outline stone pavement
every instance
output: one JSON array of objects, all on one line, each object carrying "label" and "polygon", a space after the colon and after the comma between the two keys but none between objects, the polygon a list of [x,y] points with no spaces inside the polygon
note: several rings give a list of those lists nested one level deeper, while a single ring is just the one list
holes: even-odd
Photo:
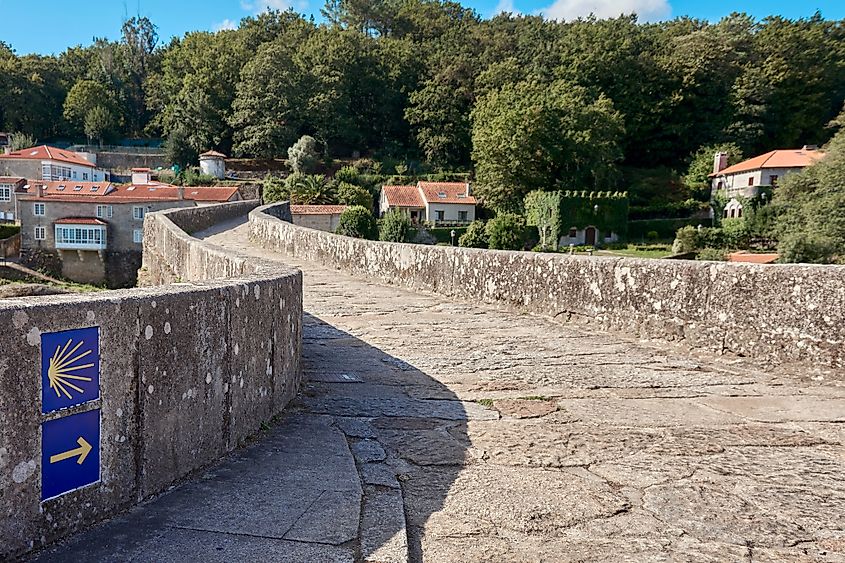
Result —
[{"label": "stone pavement", "polygon": [[308,383],[288,414],[254,443],[188,483],[42,556],[43,560],[177,561],[491,561],[845,561],[845,374],[804,367],[765,369],[740,358],[711,356],[527,315],[380,285],[251,247],[244,226],[229,225],[209,240],[302,267],[305,277],[304,361]]}]

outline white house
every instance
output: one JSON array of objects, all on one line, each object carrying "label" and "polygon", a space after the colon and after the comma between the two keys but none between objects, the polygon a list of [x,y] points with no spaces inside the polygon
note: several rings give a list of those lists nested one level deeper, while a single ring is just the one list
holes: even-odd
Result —
[{"label": "white house", "polygon": [[427,221],[436,225],[466,224],[475,220],[475,213],[477,201],[471,194],[469,183],[457,182],[419,182],[414,186],[383,186],[381,193],[379,209],[382,216],[392,209],[399,209],[408,214],[414,223]]},{"label": "white house", "polygon": [[347,207],[346,205],[300,205],[292,204],[290,207],[293,224],[308,228],[330,232],[335,232],[339,224],[341,215]]},{"label": "white house", "polygon": [[83,156],[83,154],[44,145],[10,152],[0,155],[0,175],[15,176],[45,181],[57,181],[68,180],[100,182],[108,180],[108,173],[98,168],[89,158],[95,159],[94,155]]},{"label": "white house", "polygon": [[713,194],[724,189],[730,199],[724,211],[724,218],[733,218],[742,217],[743,209],[739,197],[752,198],[760,195],[760,187],[775,188],[780,180],[789,174],[800,171],[823,158],[825,153],[814,146],[805,146],[800,149],[776,150],[727,167],[728,154],[724,153],[716,153],[714,160],[714,172],[710,175]]}]

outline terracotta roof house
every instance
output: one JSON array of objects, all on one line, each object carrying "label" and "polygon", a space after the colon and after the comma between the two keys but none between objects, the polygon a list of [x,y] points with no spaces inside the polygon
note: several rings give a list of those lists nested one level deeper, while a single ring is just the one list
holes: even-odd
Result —
[{"label": "terracotta roof house", "polygon": [[456,182],[420,182],[412,186],[383,186],[381,193],[379,206],[380,216],[392,209],[399,209],[409,215],[412,222],[419,223],[427,221],[437,225],[465,224],[474,220],[477,201],[475,197],[471,195],[471,188],[469,183]]},{"label": "terracotta roof house", "polygon": [[341,214],[348,207],[345,205],[291,205],[290,207],[293,223],[303,227],[330,232],[335,232],[339,223]]},{"label": "terracotta roof house", "polygon": [[148,212],[180,207],[200,206],[239,200],[240,196],[236,187],[182,187],[151,181],[148,173],[133,172],[133,178],[142,182],[120,185],[108,182],[48,181],[29,181],[17,194],[17,209],[21,226],[21,257],[23,262],[82,283],[105,283],[114,287],[133,285],[141,262],[144,217]]},{"label": "terracotta roof house", "polygon": [[712,193],[725,190],[730,199],[723,212],[724,218],[735,218],[742,217],[743,209],[741,198],[754,198],[761,194],[761,188],[771,189],[777,187],[778,181],[789,174],[800,171],[824,158],[825,153],[814,146],[805,146],[800,149],[775,150],[730,166],[727,165],[728,156],[725,152],[715,154],[713,172],[710,176]]},{"label": "terracotta roof house", "polygon": [[88,155],[44,145],[0,154],[0,175],[16,176],[48,181],[55,180],[105,181],[109,175],[105,171],[97,168],[94,155]]}]

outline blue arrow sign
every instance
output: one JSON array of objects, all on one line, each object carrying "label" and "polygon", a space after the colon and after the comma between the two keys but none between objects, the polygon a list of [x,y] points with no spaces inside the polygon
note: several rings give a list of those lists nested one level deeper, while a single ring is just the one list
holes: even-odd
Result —
[{"label": "blue arrow sign", "polygon": [[99,398],[99,327],[41,334],[41,343],[42,412],[46,414],[62,409],[88,402]]},{"label": "blue arrow sign", "polygon": [[88,485],[98,482],[100,478],[100,409],[90,411],[42,423],[42,501],[54,498]]}]

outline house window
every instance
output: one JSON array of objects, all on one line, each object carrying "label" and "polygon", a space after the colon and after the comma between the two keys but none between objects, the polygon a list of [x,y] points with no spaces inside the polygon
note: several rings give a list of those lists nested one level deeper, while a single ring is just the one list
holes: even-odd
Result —
[{"label": "house window", "polygon": [[5,186],[0,186],[0,201],[7,202],[11,201],[12,188]]},{"label": "house window", "polygon": [[753,176],[748,178],[748,186],[753,186],[754,184],[754,178]]},{"label": "house window", "polygon": [[103,218],[107,219],[113,217],[113,210],[112,206],[108,205],[97,205],[96,215],[97,217],[103,219]]},{"label": "house window", "polygon": [[46,228],[42,226],[37,226],[34,230],[34,236],[35,240],[45,240],[46,238]]},{"label": "house window", "polygon": [[35,203],[34,206],[33,214],[36,216],[44,216],[45,214],[45,204],[43,203]]},{"label": "house window", "polygon": [[569,238],[577,238],[577,229],[575,228],[571,228],[569,231]]},{"label": "house window", "polygon": [[771,175],[770,178],[770,184],[772,187],[776,187],[777,185],[778,180],[779,176],[777,175]]},{"label": "house window", "polygon": [[139,244],[143,242],[143,230],[141,229],[134,229],[133,232],[133,242],[137,244]]},{"label": "house window", "polygon": [[106,232],[104,227],[98,226],[89,226],[75,225],[71,226],[57,225],[55,228],[55,240],[56,248],[62,249],[93,250],[106,249]]},{"label": "house window", "polygon": [[87,173],[83,173],[83,181],[87,181],[89,176],[89,174]]},{"label": "house window", "polygon": [[466,211],[460,211],[458,212],[459,220],[462,221],[467,221],[468,219],[468,212]]},{"label": "house window", "polygon": [[445,219],[445,211],[441,210],[436,210],[435,212],[437,221],[444,221]]},{"label": "house window", "polygon": [[74,170],[72,174],[73,175],[73,179],[77,179],[77,171]]},{"label": "house window", "polygon": [[145,208],[141,206],[137,206],[133,207],[133,219],[138,220],[143,220],[145,215]]}]

